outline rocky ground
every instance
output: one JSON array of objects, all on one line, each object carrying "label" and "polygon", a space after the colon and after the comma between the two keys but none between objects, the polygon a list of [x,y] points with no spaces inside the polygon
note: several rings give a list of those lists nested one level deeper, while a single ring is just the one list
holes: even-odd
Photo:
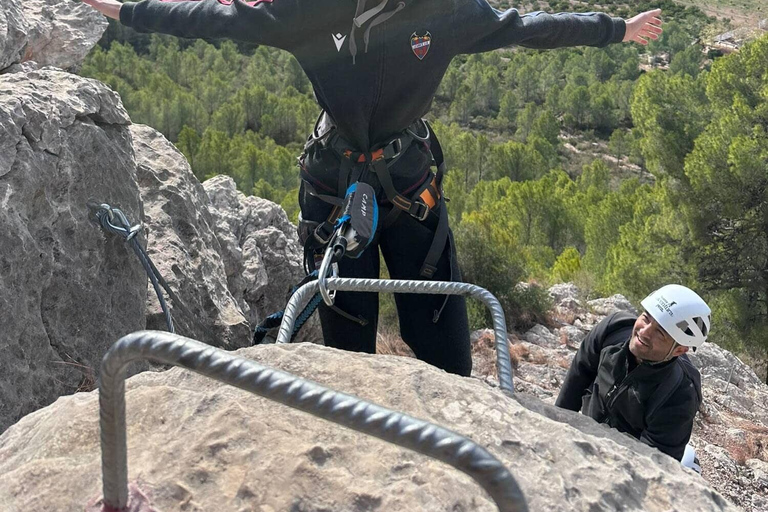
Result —
[{"label": "rocky ground", "polygon": [[[697,417],[691,442],[701,462],[702,476],[731,501],[750,512],[762,512],[768,509],[768,394],[768,388],[751,369],[732,354],[712,344],[707,344],[690,358],[701,372],[704,400]],[[554,402],[571,361],[582,339],[596,323],[615,310],[636,312],[632,304],[620,295],[584,302],[581,292],[573,284],[560,284],[549,289],[556,305],[550,326],[537,325],[523,333],[511,333],[511,351],[515,367],[516,391],[533,394],[549,404]],[[493,331],[487,330],[473,333],[473,346],[476,377],[493,379],[494,369]]]}]

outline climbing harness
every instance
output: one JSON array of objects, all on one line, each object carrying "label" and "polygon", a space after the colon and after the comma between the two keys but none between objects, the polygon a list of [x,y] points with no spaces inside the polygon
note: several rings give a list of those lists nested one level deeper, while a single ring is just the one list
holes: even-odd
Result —
[{"label": "climbing harness", "polygon": [[[319,270],[312,271],[298,284],[294,287],[289,296],[306,283],[319,279],[320,285],[319,292],[310,300],[296,320],[290,340],[295,338],[301,328],[311,316],[322,301],[339,314],[362,325],[368,324],[364,318],[351,316],[334,305],[333,296],[327,292],[324,284],[327,277],[337,275],[334,265],[344,256],[358,258],[372,242],[376,234],[379,213],[374,190],[370,185],[363,183],[354,183],[348,188],[341,210],[341,214],[336,220],[332,231],[327,237],[325,255]],[[284,310],[268,316],[254,329],[253,340],[254,345],[260,344],[270,330],[280,325],[284,314]]]},{"label": "climbing harness", "polygon": [[171,313],[161,291],[161,287],[166,291],[175,304],[180,304],[175,295],[161,275],[138,240],[138,234],[143,230],[143,222],[132,226],[126,215],[119,208],[113,208],[108,204],[89,200],[87,206],[104,230],[121,237],[129,244],[141,262],[153,286],[165,317],[167,327],[169,332],[175,332]]},{"label": "climbing harness", "polygon": [[[330,214],[326,220],[319,223],[301,219],[299,232],[305,248],[305,264],[312,264],[310,255],[327,244],[336,219],[341,214],[340,207],[351,183],[377,182],[386,200],[381,200],[382,220],[378,229],[386,229],[393,224],[402,213],[407,213],[420,222],[427,222],[433,212],[437,217],[437,224],[431,245],[420,271],[420,276],[427,279],[432,277],[437,269],[437,264],[449,239],[448,219],[442,187],[445,165],[442,149],[436,136],[427,121],[420,119],[405,130],[369,152],[357,151],[338,131],[328,115],[324,111],[318,119],[299,160],[303,184],[307,193],[333,206]],[[415,185],[399,193],[393,183],[390,169],[414,143],[421,144],[429,153],[437,172],[431,173],[428,169]],[[312,175],[306,156],[311,152],[318,152],[324,167],[336,171],[337,185],[335,190]]]},{"label": "climbing harness", "polygon": [[[420,277],[427,279],[433,277],[447,243],[451,243],[448,224],[448,216],[442,191],[442,181],[445,174],[445,162],[439,141],[427,122],[421,119],[396,136],[369,152],[358,151],[341,136],[328,115],[323,111],[318,118],[299,159],[303,186],[307,193],[330,205],[331,209],[325,220],[320,222],[299,217],[298,235],[304,249],[304,267],[307,277],[301,284],[317,279],[319,294],[325,304],[339,314],[362,325],[368,324],[365,318],[353,316],[334,305],[335,291],[327,289],[326,280],[337,275],[337,263],[344,256],[356,258],[375,240],[379,232],[391,226],[404,212],[423,224],[437,219],[432,241],[420,270]],[[415,185],[398,193],[389,170],[405,153],[411,145],[416,143],[428,150],[436,170],[434,174],[428,169]],[[321,167],[330,172],[337,180],[335,189],[313,175],[308,161],[310,152],[318,156]],[[268,331],[278,325],[284,314],[284,310],[267,317],[254,331],[253,344],[261,343]],[[316,295],[309,302],[299,317],[310,316],[320,303]],[[432,320],[436,324],[448,299],[447,295],[441,307],[435,311]],[[290,339],[294,339],[304,322],[297,322]],[[384,199],[377,198],[376,187],[368,181],[375,183],[383,193]]]}]

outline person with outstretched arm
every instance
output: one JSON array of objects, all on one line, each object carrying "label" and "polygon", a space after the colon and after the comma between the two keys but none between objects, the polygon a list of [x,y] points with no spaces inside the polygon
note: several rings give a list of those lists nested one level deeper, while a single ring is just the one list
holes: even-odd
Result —
[{"label": "person with outstretched arm", "polygon": [[[140,32],[155,32],[190,38],[223,38],[281,48],[293,54],[310,80],[322,112],[300,158],[301,179],[299,236],[305,248],[306,271],[314,270],[339,213],[339,206],[350,185],[362,181],[374,186],[381,209],[379,229],[372,245],[356,259],[344,258],[339,263],[340,277],[378,278],[380,249],[392,278],[461,281],[441,187],[444,166],[438,140],[422,117],[427,113],[444,74],[454,56],[491,51],[513,45],[543,49],[582,45],[598,47],[629,40],[644,45],[661,34],[660,10],[644,12],[626,21],[601,13],[575,14],[520,13],[514,9],[499,12],[483,0],[151,0],[121,3],[111,0],[82,0],[99,11]],[[468,376],[471,371],[469,332],[464,297],[457,296],[395,294],[402,338],[420,359],[452,373]],[[372,293],[338,292],[333,308],[322,305],[319,312],[326,345],[343,349],[375,353],[379,297]]]}]

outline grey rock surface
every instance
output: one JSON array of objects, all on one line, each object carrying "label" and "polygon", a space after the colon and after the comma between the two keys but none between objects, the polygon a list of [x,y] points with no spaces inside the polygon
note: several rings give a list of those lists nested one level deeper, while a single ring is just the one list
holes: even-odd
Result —
[{"label": "grey rock surface", "polygon": [[587,333],[583,330],[570,325],[565,326],[555,330],[554,334],[559,338],[565,340],[567,345],[574,348],[578,348],[583,339],[585,338]]},{"label": "grey rock surface", "polygon": [[564,300],[572,300],[579,301],[581,296],[581,292],[575,284],[571,283],[558,283],[549,288],[548,292],[553,299],[556,305]]},{"label": "grey rock surface", "polygon": [[606,316],[612,313],[620,311],[625,311],[637,315],[638,313],[636,308],[622,295],[617,294],[610,297],[592,300],[587,303],[591,310],[596,314]]},{"label": "grey rock surface", "polygon": [[[144,206],[148,245],[147,251],[153,262],[174,293],[176,300],[166,299],[172,312],[176,333],[216,346],[227,348],[238,348],[251,345],[250,328],[240,308],[227,287],[227,278],[221,255],[221,247],[214,231],[214,222],[209,209],[210,201],[203,187],[193,174],[184,156],[161,134],[148,126],[134,125],[130,128],[136,153],[137,177]],[[150,284],[148,296],[147,329],[167,330],[165,318],[155,292]]]},{"label": "grey rock surface", "polygon": [[39,0],[27,0],[23,2],[16,2],[12,0],[0,0],[0,71],[12,64],[27,61],[34,61],[43,66],[53,66],[64,69],[68,69],[78,66],[100,38],[107,26],[106,18],[87,5],[79,1]]},{"label": "grey rock surface", "polygon": [[29,24],[22,11],[22,3],[11,0],[0,0],[0,71],[12,64],[20,62],[22,59],[23,51],[28,39],[26,34],[29,30]]},{"label": "grey rock surface", "polygon": [[[206,181],[202,184],[210,199],[216,234],[220,242],[228,286],[251,325],[257,325],[266,317],[285,308],[291,289],[303,279],[302,252],[295,227],[288,219],[283,209],[274,203],[254,196],[246,196],[237,190],[231,177],[220,175]],[[296,341],[322,342],[316,313],[300,333]]]},{"label": "grey rock surface", "polygon": [[550,348],[556,348],[562,345],[559,338],[543,325],[537,324],[529,330],[523,335],[523,339],[532,344]]},{"label": "grey rock surface", "polygon": [[30,411],[51,403],[57,396],[93,386],[101,357],[111,343],[123,335],[144,328],[144,305],[146,298],[146,276],[129,247],[119,238],[106,234],[88,218],[87,201],[93,198],[118,206],[135,219],[142,219],[142,207],[135,179],[135,165],[128,126],[129,119],[116,94],[100,83],[51,69],[0,75],[0,326],[0,432]]},{"label": "grey rock surface", "polygon": [[[127,385],[129,479],[138,483],[159,510],[360,511],[366,510],[494,512],[495,506],[471,479],[443,464],[177,368],[163,373],[145,373],[131,379]],[[578,414],[559,410],[530,397],[511,398],[475,379],[453,376],[411,358],[356,354],[308,344],[262,346],[240,350],[243,356],[442,425],[473,439],[501,459],[518,479],[532,511],[696,510],[701,511],[738,511],[706,483],[663,454]],[[97,395],[91,393],[62,398],[50,407],[29,415],[0,437],[0,471],[5,477],[0,490],[0,503],[8,504],[7,512],[32,510],[81,511],[86,501],[101,494]]]},{"label": "grey rock surface", "polygon": [[[768,387],[757,377],[752,369],[728,351],[711,343],[706,343],[694,353],[688,355],[701,373],[703,401],[696,419],[691,440],[699,458],[705,480],[746,511],[763,512],[768,504],[768,488],[764,481],[764,473],[757,461],[765,464],[768,459]],[[523,338],[537,342],[537,346],[520,340],[515,333],[510,333],[511,346],[510,351],[517,364],[515,372],[515,387],[517,391],[529,393],[548,403],[553,403],[578,345],[570,342],[557,348],[552,348],[540,340],[549,339],[544,326],[537,326],[536,331],[524,334]],[[606,315],[627,307],[625,299],[619,296],[589,302],[597,307],[592,311],[602,311],[603,315],[583,312],[580,305],[568,306],[568,294],[556,306],[556,318],[574,318],[573,325],[566,325],[551,330],[552,336],[568,337],[569,333],[586,332]],[[481,352],[472,356],[477,360],[489,358]],[[493,379],[494,375],[486,376],[472,373],[480,378]],[[570,290],[571,286],[561,285],[561,289]],[[493,346],[488,343],[486,351]]]}]

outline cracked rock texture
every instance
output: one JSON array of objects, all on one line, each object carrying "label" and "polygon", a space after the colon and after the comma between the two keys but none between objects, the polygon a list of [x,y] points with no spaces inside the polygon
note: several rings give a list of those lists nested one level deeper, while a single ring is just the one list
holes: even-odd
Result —
[{"label": "cracked rock texture", "polygon": [[136,220],[141,218],[142,207],[135,174],[128,117],[116,94],[99,82],[51,69],[0,75],[0,327],[0,377],[0,432],[29,412],[51,403],[60,395],[91,387],[99,361],[108,346],[121,336],[144,327],[143,313],[146,299],[146,278],[139,262],[123,242],[106,234],[88,218],[87,202],[91,197],[119,205]]},{"label": "cracked rock texture", "polygon": [[[221,245],[221,253],[226,271],[226,282],[251,325],[257,325],[266,317],[284,308],[292,288],[303,279],[302,248],[299,244],[296,227],[289,221],[285,212],[281,207],[267,200],[253,196],[246,196],[237,190],[231,177],[220,175],[203,182],[203,186],[210,199],[210,211],[215,223],[215,231]],[[296,341],[323,342],[317,314],[299,332]]]},{"label": "cracked rock texture", "polygon": [[[127,387],[129,480],[137,483],[158,510],[307,511],[496,511],[495,505],[473,480],[447,465],[181,369],[159,373],[144,373],[129,380]],[[244,356],[446,427],[473,439],[501,460],[517,478],[532,511],[738,511],[699,477],[667,456],[580,415],[551,407],[530,396],[514,399],[476,379],[453,376],[412,358],[356,354],[308,344],[260,346],[239,351]],[[29,415],[0,436],[0,500],[9,512],[32,510],[81,511],[87,501],[101,494],[97,397],[94,391],[60,399],[54,405]]]},{"label": "cracked rock texture", "polygon": [[[163,135],[148,126],[132,125],[130,129],[136,154],[138,183],[145,206],[145,220],[148,254],[175,295],[175,300],[165,297],[173,316],[176,332],[209,344],[226,348],[238,348],[251,345],[250,328],[240,308],[227,287],[227,277],[221,255],[222,250],[214,230],[214,221],[209,209],[210,202],[203,187],[193,174],[185,158]],[[150,283],[148,296],[147,329],[167,330],[165,318],[155,292]]]},{"label": "cracked rock texture", "polygon": [[64,69],[69,69],[80,65],[87,54],[98,41],[107,27],[106,19],[92,8],[79,1],[41,0],[25,0],[21,2],[13,0],[0,0],[0,71],[14,64],[32,60],[42,66],[53,66]]}]

